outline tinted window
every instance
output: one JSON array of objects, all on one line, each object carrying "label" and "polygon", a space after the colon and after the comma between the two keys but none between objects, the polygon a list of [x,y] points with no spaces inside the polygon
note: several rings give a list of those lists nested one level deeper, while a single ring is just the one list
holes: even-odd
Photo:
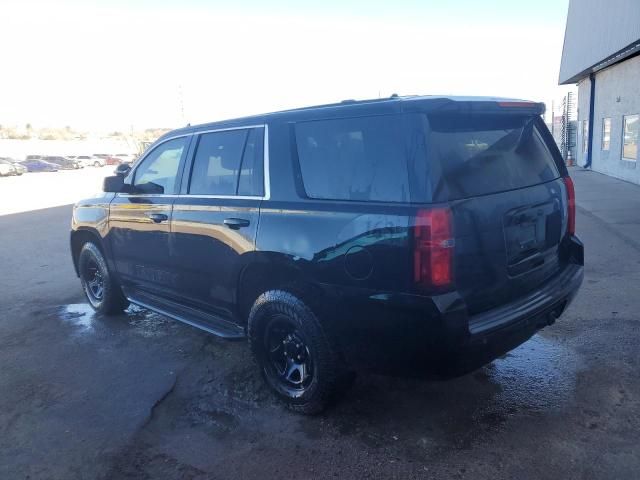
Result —
[{"label": "tinted window", "polygon": [[259,196],[263,195],[263,129],[253,129],[251,130],[234,130],[202,134],[199,140],[192,170],[189,193],[194,194],[225,195],[229,196],[238,195]]},{"label": "tinted window", "polygon": [[180,161],[185,151],[188,140],[188,137],[181,137],[163,143],[157,147],[147,156],[136,170],[133,184],[141,193],[157,193],[172,194],[176,192],[176,182]]},{"label": "tinted window", "polygon": [[435,170],[441,171],[442,184],[436,176],[432,179],[436,200],[448,200],[492,193],[526,187],[549,181],[559,177],[559,171],[552,154],[546,145],[538,129],[536,117],[530,116],[495,115],[430,115],[429,120],[429,132],[427,138],[428,158]]},{"label": "tinted window", "polygon": [[[391,115],[317,121],[298,123],[295,127],[297,148],[304,187],[307,195],[312,198],[343,200],[405,202],[425,196],[424,186],[427,178],[424,159],[424,135],[417,115]],[[422,186],[410,185],[409,174],[419,156],[422,178]]]}]

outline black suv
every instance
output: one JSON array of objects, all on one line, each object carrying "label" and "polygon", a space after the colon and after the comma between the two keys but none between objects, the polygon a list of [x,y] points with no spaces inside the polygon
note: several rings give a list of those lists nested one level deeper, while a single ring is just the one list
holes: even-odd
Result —
[{"label": "black suv", "polygon": [[170,132],[156,141],[126,174],[105,178],[103,196],[81,201],[74,207],[71,238],[72,258],[88,300],[99,313],[119,313],[131,302],[225,338],[247,338],[267,384],[296,411],[317,412],[361,370],[407,375],[449,377],[471,371],[523,343],[540,328],[555,321],[574,297],[583,279],[583,246],[575,235],[574,187],[552,138],[541,118],[544,104],[487,98],[402,97],[305,108],[185,128]]}]

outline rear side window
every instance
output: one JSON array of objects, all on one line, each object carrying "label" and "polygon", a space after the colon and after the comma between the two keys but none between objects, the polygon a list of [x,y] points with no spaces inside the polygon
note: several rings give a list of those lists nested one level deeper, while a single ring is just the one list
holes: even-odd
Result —
[{"label": "rear side window", "polygon": [[228,196],[262,196],[264,191],[263,180],[263,140],[264,128],[225,131],[208,133],[200,135],[194,160],[189,190],[189,194],[221,195]]},{"label": "rear side window", "polygon": [[432,178],[436,200],[449,200],[494,193],[532,186],[558,178],[560,174],[554,158],[538,130],[537,117],[517,115],[455,115],[430,115],[427,140],[429,161],[441,174]]},{"label": "rear side window", "polygon": [[[308,197],[318,199],[395,202],[426,201],[428,196],[426,163],[424,157],[424,132],[418,115],[388,115],[303,122],[295,125],[297,150],[304,187]],[[417,169],[421,173],[421,178],[413,177],[409,173]]]}]

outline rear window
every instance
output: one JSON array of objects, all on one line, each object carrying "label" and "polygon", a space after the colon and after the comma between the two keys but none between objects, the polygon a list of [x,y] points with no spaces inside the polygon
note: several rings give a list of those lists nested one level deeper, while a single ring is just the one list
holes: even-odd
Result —
[{"label": "rear window", "polygon": [[558,178],[560,174],[552,154],[542,138],[537,125],[538,121],[536,116],[508,115],[483,115],[429,115],[428,150],[427,158],[439,168],[442,182],[438,183],[437,178],[433,178],[435,195],[436,200],[449,200],[494,193],[532,186]]}]

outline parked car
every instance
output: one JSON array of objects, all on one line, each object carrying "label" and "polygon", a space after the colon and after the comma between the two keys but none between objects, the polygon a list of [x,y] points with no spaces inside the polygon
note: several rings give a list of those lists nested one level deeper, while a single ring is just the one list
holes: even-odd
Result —
[{"label": "parked car", "polygon": [[14,159],[7,157],[0,157],[0,164],[5,165],[4,167],[0,167],[0,175],[4,176],[11,175],[21,175],[27,171],[25,167],[24,167]]},{"label": "parked car", "polygon": [[55,172],[59,170],[59,166],[55,164],[39,159],[32,159],[21,162],[24,167],[26,167],[28,172]]},{"label": "parked car", "polygon": [[12,161],[14,168],[16,171],[16,175],[18,175],[18,176],[28,172],[27,168],[20,163],[16,161],[10,159],[10,161]]},{"label": "parked car", "polygon": [[135,159],[135,155],[131,154],[130,154],[121,153],[113,155],[121,161],[121,163],[132,163]]},{"label": "parked car", "polygon": [[0,158],[0,176],[11,176],[16,175],[18,174],[12,162],[11,163],[8,159]]},{"label": "parked car", "polygon": [[113,156],[106,156],[105,159],[106,165],[115,166],[119,165],[122,162],[120,158]]},{"label": "parked car", "polygon": [[43,156],[42,160],[58,165],[59,169],[64,170],[69,170],[82,168],[81,162],[76,159],[71,159],[67,157],[59,156]]},{"label": "parked car", "polygon": [[101,167],[106,165],[105,159],[98,157],[86,155],[80,155],[75,158],[84,166],[88,166]]},{"label": "parked car", "polygon": [[358,370],[445,378],[469,372],[515,348],[561,315],[573,299],[583,279],[583,246],[576,236],[574,186],[551,135],[541,118],[545,105],[531,102],[479,98],[399,97],[389,99],[326,105],[184,128],[160,137],[126,175],[106,177],[103,190],[109,195],[79,201],[73,210],[71,247],[74,265],[91,306],[103,314],[119,313],[131,302],[226,338],[246,338],[268,386],[295,411],[317,413],[348,384]]}]

